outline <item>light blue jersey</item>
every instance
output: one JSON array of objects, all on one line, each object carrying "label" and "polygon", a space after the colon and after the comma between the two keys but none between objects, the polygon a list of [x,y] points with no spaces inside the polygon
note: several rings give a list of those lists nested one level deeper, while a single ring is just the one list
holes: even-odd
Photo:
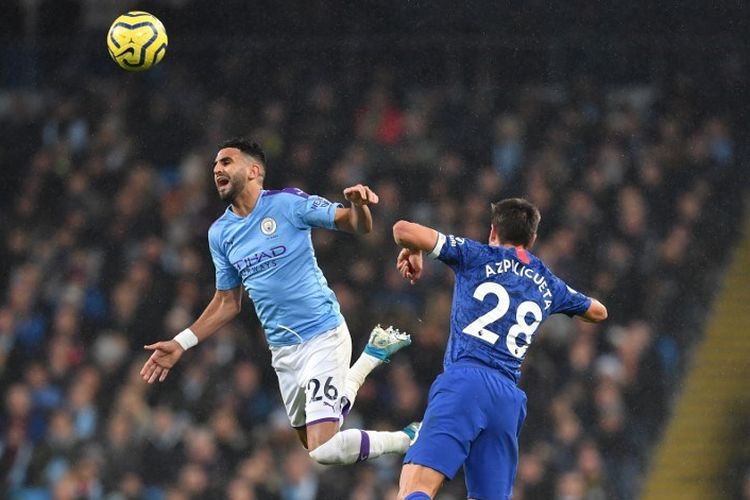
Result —
[{"label": "light blue jersey", "polygon": [[254,305],[258,317],[265,331],[270,346],[284,346],[298,344],[334,328],[343,322],[338,302],[317,264],[311,239],[311,227],[335,229],[335,209],[341,206],[318,196],[309,195],[294,187],[276,191],[262,190],[255,207],[247,217],[239,217],[228,207],[224,214],[215,221],[208,233],[209,245],[216,272],[216,290],[228,290],[243,284]]}]

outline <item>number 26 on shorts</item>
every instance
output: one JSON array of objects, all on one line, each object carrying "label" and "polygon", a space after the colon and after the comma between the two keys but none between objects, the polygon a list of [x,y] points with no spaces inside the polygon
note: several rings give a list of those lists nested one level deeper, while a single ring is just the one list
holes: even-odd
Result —
[{"label": "number 26 on shorts", "polygon": [[310,379],[306,387],[306,391],[309,402],[314,402],[322,400],[324,396],[328,399],[334,401],[338,398],[338,391],[336,387],[331,384],[333,377],[329,376],[323,385],[317,378]]}]

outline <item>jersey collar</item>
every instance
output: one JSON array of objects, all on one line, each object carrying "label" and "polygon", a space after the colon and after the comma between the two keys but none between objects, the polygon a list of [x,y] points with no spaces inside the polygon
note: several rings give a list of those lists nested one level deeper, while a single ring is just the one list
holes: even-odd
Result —
[{"label": "jersey collar", "polygon": [[227,206],[225,213],[230,219],[238,221],[244,221],[251,220],[258,211],[262,203],[264,203],[264,195],[267,190],[261,189],[257,200],[253,209],[246,217],[242,217],[236,214],[232,209],[232,205]]}]

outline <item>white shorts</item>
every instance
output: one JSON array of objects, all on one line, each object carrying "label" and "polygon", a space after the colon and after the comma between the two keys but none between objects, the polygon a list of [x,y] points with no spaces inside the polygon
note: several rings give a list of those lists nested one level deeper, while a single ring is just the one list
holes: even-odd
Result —
[{"label": "white shorts", "polygon": [[344,322],[336,328],[297,345],[270,348],[272,356],[272,365],[278,377],[280,390],[292,427],[301,428],[314,423],[326,421],[339,421],[342,417],[342,408],[347,402],[344,396],[345,380],[350,367],[352,351],[352,340],[347,326]]}]

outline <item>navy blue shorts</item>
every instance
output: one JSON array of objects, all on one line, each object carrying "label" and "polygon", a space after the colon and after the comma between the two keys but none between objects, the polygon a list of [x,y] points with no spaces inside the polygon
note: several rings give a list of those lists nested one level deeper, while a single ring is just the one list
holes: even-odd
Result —
[{"label": "navy blue shorts", "polygon": [[404,463],[418,464],[439,471],[449,479],[453,479],[460,467],[464,466],[468,497],[483,500],[505,500],[510,498],[518,461],[518,438],[526,413],[526,395],[507,377],[486,367],[458,363],[451,366],[435,380],[430,391],[428,404],[418,437],[405,456]]}]

